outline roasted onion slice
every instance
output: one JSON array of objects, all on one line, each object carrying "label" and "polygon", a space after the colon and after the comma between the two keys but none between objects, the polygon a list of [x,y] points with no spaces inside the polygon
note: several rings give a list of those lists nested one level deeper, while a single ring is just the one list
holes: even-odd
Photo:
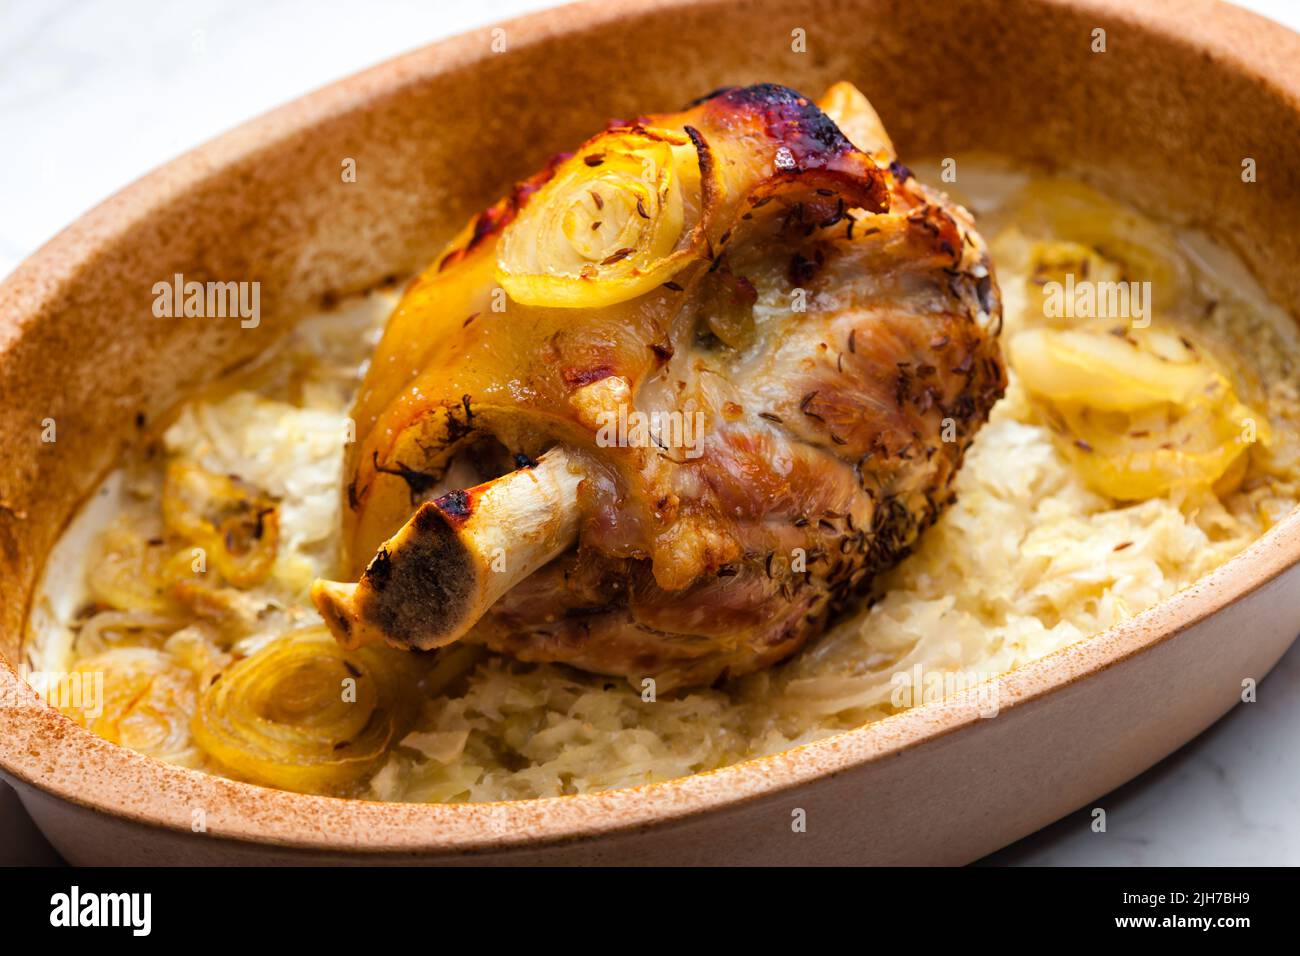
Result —
[{"label": "roasted onion slice", "polygon": [[1012,215],[1018,226],[1005,231],[992,245],[995,260],[1004,269],[1027,272],[1033,281],[1063,278],[1063,272],[1074,272],[1076,280],[1150,282],[1150,308],[1157,314],[1168,311],[1191,285],[1187,264],[1173,235],[1166,229],[1079,181],[1048,178],[1032,182],[1019,193]]},{"label": "roasted onion slice", "polygon": [[1231,382],[1206,352],[1183,337],[1161,329],[1109,330],[1098,326],[1074,330],[1032,329],[1017,334],[1010,342],[1009,355],[1022,383],[1054,431],[1064,452],[1092,488],[1116,500],[1144,500],[1178,489],[1219,488],[1242,475],[1241,465],[1252,441],[1269,442],[1268,420],[1239,401]]},{"label": "roasted onion slice", "polygon": [[691,139],[675,131],[638,128],[612,130],[592,139],[574,156],[558,166],[552,179],[532,197],[502,235],[497,259],[497,280],[510,297],[523,305],[574,308],[599,308],[632,299],[670,279],[704,245],[703,230],[696,228],[702,211],[688,208],[690,196],[698,195],[700,169]]},{"label": "roasted onion slice", "polygon": [[235,478],[210,473],[195,465],[177,459],[168,469],[163,488],[163,518],[168,530],[205,549],[218,573],[231,584],[240,588],[250,587],[265,579],[272,569],[277,555],[279,531],[278,514],[275,502]]},{"label": "roasted onion slice", "polygon": [[71,673],[60,675],[59,685],[50,691],[67,715],[96,734],[115,743],[167,760],[184,762],[191,743],[186,724],[187,716],[193,712],[196,693],[194,672],[178,665],[165,651],[147,647],[118,647],[81,659]]},{"label": "roasted onion slice", "polygon": [[830,86],[818,101],[818,105],[853,144],[886,165],[897,156],[895,148],[878,114],[866,96],[852,83],[841,81]]},{"label": "roasted onion slice", "polygon": [[148,538],[123,519],[106,528],[96,540],[92,556],[88,563],[87,585],[90,597],[95,601],[120,610],[147,612],[162,614],[172,606],[167,596],[169,551],[161,540]]},{"label": "roasted onion slice", "polygon": [[414,683],[409,672],[410,663],[379,647],[349,652],[336,643],[324,627],[311,627],[280,638],[223,671],[203,693],[191,727],[198,745],[232,773],[258,783],[299,792],[340,792],[373,772],[388,749],[408,728],[415,709]]},{"label": "roasted onion slice", "polygon": [[1214,487],[1243,459],[1248,447],[1243,435],[1250,410],[1236,403],[1226,406],[1195,405],[1187,408],[1166,405],[1149,408],[1140,414],[1106,413],[1079,404],[1054,409],[1048,418],[1056,417],[1069,439],[1064,449],[1090,486],[1117,500],[1145,500],[1176,490]]},{"label": "roasted onion slice", "polygon": [[[1098,329],[1039,329],[1030,329],[1016,335],[1010,342],[1014,363],[1023,384],[1033,394],[1057,403],[1079,403],[1103,411],[1130,411],[1165,402],[1183,407],[1221,402],[1230,387],[1225,377],[1174,338],[1161,331],[1118,330],[1118,335]],[[1164,346],[1165,356],[1156,351]],[[1182,354],[1168,354],[1177,348]]]}]

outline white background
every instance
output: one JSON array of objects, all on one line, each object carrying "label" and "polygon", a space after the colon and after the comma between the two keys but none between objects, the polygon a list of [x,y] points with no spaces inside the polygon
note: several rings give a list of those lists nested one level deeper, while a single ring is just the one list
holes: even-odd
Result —
[{"label": "white background", "polygon": [[[4,143],[0,195],[0,275],[5,275],[38,246],[91,206],[150,169],[253,116],[336,79],[430,41],[524,12],[554,5],[550,0],[299,0],[72,2],[57,0],[0,0],[0,143]],[[1073,864],[1300,864],[1300,650],[1298,644],[1261,686],[1258,703],[1239,707],[1210,731],[1129,785],[1097,802],[1108,813],[1108,833],[1092,834],[1086,809],[996,855],[990,862]],[[0,783],[0,863],[49,861],[51,852],[35,834],[9,789]],[[1240,4],[1300,29],[1300,0],[1249,0]]]}]

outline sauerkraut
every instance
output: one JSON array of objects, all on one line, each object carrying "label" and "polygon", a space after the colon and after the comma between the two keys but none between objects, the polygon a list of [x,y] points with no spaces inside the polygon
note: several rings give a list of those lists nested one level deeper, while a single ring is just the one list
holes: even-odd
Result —
[{"label": "sauerkraut", "polygon": [[[276,747],[305,733],[282,700],[243,713],[245,737],[224,709],[205,724],[205,710],[222,705],[213,683],[231,674],[264,688],[266,675],[247,675],[259,661],[280,661],[320,623],[306,595],[312,578],[328,570],[339,525],[339,480],[351,398],[395,296],[381,291],[302,324],[275,356],[183,405],[149,447],[126,462],[56,548],[33,614],[26,664],[32,672],[103,675],[102,707],[66,707],[68,714],[97,733],[165,760],[277,785],[384,800],[479,801],[560,795],[643,784],[704,771],[843,731],[987,680],[1101,631],[1176,593],[1251,543],[1300,501],[1300,380],[1292,363],[1300,347],[1290,316],[1267,301],[1238,262],[1199,234],[1167,229],[1070,181],[1027,175],[993,162],[963,159],[955,197],[973,207],[996,253],[1006,315],[1004,342],[1025,331],[1074,328],[1044,307],[1045,284],[1067,274],[1097,281],[1151,281],[1149,351],[1171,336],[1196,353],[1140,361],[1206,362],[1162,373],[1104,408],[1089,407],[1086,387],[1012,367],[1010,387],[972,447],[956,482],[957,500],[907,559],[877,582],[875,600],[787,663],[718,688],[660,697],[618,681],[551,665],[528,665],[465,646],[383,662],[408,671],[365,691],[386,722],[350,728],[356,740],[331,743],[323,724],[311,726],[312,755],[301,771],[276,771]],[[1182,441],[1204,440],[1196,409],[1233,436],[1242,417],[1258,416],[1257,429],[1209,463],[1194,467],[1170,452]],[[211,572],[195,553],[223,521],[235,521],[245,549]],[[163,514],[169,467],[190,481],[191,522]],[[274,502],[275,544],[272,556],[248,524],[263,499]],[[1159,480],[1134,485],[1132,455],[1150,446]],[[1020,350],[1027,362],[1074,341],[1040,336]],[[359,669],[337,654],[319,667],[331,679]],[[1107,366],[1110,386],[1119,389],[1136,358]],[[1082,343],[1083,369],[1115,350]],[[331,747],[359,758],[334,774]],[[352,715],[330,702],[331,720],[347,725]],[[1218,391],[1203,401],[1191,393],[1211,380]],[[318,689],[314,670],[298,683]]]}]

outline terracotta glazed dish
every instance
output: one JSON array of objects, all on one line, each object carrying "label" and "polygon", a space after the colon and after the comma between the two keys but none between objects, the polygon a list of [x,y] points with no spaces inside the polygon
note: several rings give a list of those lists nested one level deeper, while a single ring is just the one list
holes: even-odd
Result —
[{"label": "terracotta glazed dish", "polygon": [[[73,863],[965,863],[1106,794],[1208,727],[1264,677],[1300,630],[1300,334],[1295,325],[1300,109],[1300,36],[1219,3],[1010,0],[940,3],[611,1],[557,9],[433,45],[303,98],[169,164],[85,215],[0,285],[0,768],[49,840]],[[185,314],[186,283],[235,289],[230,312]]]}]

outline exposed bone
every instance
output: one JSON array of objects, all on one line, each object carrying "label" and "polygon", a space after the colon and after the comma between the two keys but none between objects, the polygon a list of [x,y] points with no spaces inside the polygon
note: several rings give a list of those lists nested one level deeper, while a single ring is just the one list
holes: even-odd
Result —
[{"label": "exposed bone", "polygon": [[469,489],[449,493],[422,505],[400,530],[381,546],[356,584],[317,580],[312,587],[312,600],[337,640],[350,647],[382,641],[407,649],[431,649],[459,640],[501,595],[575,544],[578,530],[578,487],[583,477],[572,456],[564,447],[555,447],[533,464]]}]

